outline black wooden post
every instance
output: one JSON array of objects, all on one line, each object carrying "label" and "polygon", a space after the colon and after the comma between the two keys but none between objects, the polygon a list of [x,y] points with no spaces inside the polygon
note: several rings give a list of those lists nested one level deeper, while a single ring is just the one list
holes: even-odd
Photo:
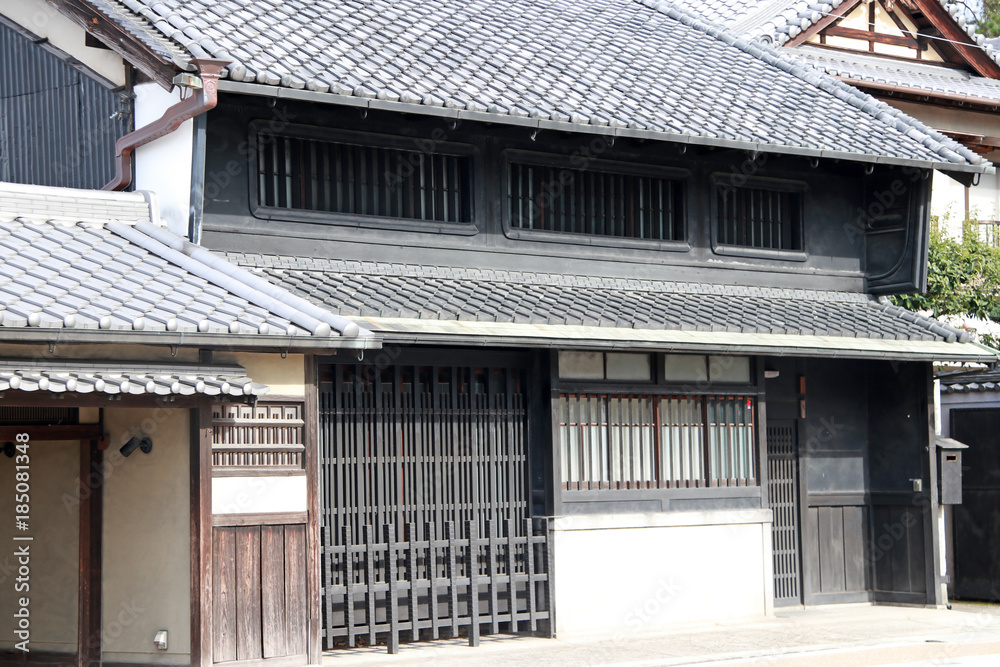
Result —
[{"label": "black wooden post", "polygon": [[518,631],[518,620],[516,558],[516,549],[514,525],[509,518],[506,522],[507,536],[507,555],[508,597],[508,604],[510,616],[510,624],[509,631],[512,635]]},{"label": "black wooden post", "polygon": [[398,591],[396,526],[388,523],[384,528],[386,547],[386,559],[385,576],[388,587],[387,614],[389,625],[389,634],[387,644],[389,654],[397,654],[399,649]]},{"label": "black wooden post", "polygon": [[535,584],[534,541],[532,519],[525,519],[525,557],[526,555],[525,567],[527,575],[527,594],[529,619],[531,632],[537,632],[537,610]]},{"label": "black wooden post", "polygon": [[470,621],[469,636],[469,646],[478,647],[480,642],[478,578],[479,579],[478,553],[479,541],[476,537],[477,528],[474,521],[466,521],[468,536],[467,565],[469,582],[468,593],[468,609]]},{"label": "black wooden post", "polygon": [[407,528],[407,544],[403,547],[408,550],[409,610],[411,629],[411,641],[417,642],[419,638],[418,611],[418,587],[417,583],[419,579],[418,568],[418,538],[416,529],[414,524],[410,524]]}]

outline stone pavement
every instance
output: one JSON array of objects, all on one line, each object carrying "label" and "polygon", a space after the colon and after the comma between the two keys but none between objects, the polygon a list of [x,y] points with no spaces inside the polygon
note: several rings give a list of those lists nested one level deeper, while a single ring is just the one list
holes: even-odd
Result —
[{"label": "stone pavement", "polygon": [[587,665],[617,667],[650,667],[705,664],[715,666],[822,667],[894,665],[922,666],[939,665],[965,665],[969,667],[1000,665],[1000,605],[956,603],[952,610],[864,605],[841,605],[776,611],[774,618],[686,627],[670,634],[619,636],[611,638],[569,638],[547,639],[532,637],[484,636],[479,648],[470,648],[465,639],[403,644],[398,655],[387,655],[385,646],[335,651],[324,654],[323,667],[369,666],[448,667],[475,665],[506,667],[565,667]]}]

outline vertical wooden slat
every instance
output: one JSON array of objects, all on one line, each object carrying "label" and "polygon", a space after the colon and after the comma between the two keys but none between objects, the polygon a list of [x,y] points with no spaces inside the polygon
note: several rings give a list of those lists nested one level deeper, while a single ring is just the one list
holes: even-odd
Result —
[{"label": "vertical wooden slat", "polygon": [[212,661],[217,662],[233,661],[237,659],[237,618],[236,551],[235,528],[216,528],[213,537],[213,582],[214,586],[213,597],[213,636]]},{"label": "vertical wooden slat", "polygon": [[267,525],[261,527],[260,544],[260,562],[262,571],[261,582],[261,613],[263,625],[262,641],[264,658],[287,656],[285,603],[284,525]]},{"label": "vertical wooden slat", "polygon": [[537,632],[537,614],[535,582],[534,576],[535,570],[535,561],[532,520],[530,519],[525,519],[525,550],[527,581],[527,603],[529,618],[529,626],[531,632]]},{"label": "vertical wooden slat", "polygon": [[459,616],[458,599],[459,593],[457,559],[457,542],[455,534],[454,522],[449,521],[445,523],[446,552],[448,567],[448,580],[449,610],[451,626],[451,637],[457,639],[460,625]]},{"label": "vertical wooden slat", "polygon": [[425,531],[428,546],[427,550],[428,576],[429,582],[428,591],[432,638],[437,640],[440,636],[439,610],[438,595],[437,544],[437,533],[435,524],[428,524]]},{"label": "vertical wooden slat", "polygon": [[346,525],[343,529],[344,541],[344,573],[346,589],[346,607],[345,611],[347,630],[348,646],[356,646],[355,596],[356,592],[355,575],[353,566],[354,560],[354,554],[352,550],[351,527]]},{"label": "vertical wooden slat", "polygon": [[491,626],[491,632],[495,634],[499,633],[499,611],[498,598],[499,578],[497,553],[499,546],[499,542],[497,538],[497,521],[487,521],[486,528],[488,555],[489,599],[489,610]]},{"label": "vertical wooden slat", "polygon": [[386,551],[385,568],[385,577],[388,588],[387,605],[386,611],[388,620],[389,628],[387,643],[389,654],[395,654],[399,652],[399,632],[398,605],[399,601],[398,588],[396,527],[392,524],[384,526],[385,547]]},{"label": "vertical wooden slat", "polygon": [[235,528],[236,617],[237,660],[261,659],[262,655],[261,598],[261,530],[259,526],[245,526]]},{"label": "vertical wooden slat", "polygon": [[518,608],[518,600],[516,579],[517,575],[516,564],[516,543],[514,525],[513,521],[509,519],[506,522],[506,544],[507,548],[506,553],[506,568],[508,580],[508,586],[507,595],[510,618],[509,632],[512,634],[517,632],[519,619]]},{"label": "vertical wooden slat", "polygon": [[469,645],[473,647],[479,646],[480,640],[479,568],[478,558],[480,541],[476,538],[477,532],[475,521],[467,521],[466,530],[468,538],[467,559],[467,574],[469,582],[468,592],[469,638]]},{"label": "vertical wooden slat", "polygon": [[418,568],[418,545],[417,524],[409,524],[407,539],[407,571],[409,586],[409,617],[411,628],[411,641],[419,641],[419,617],[420,613],[419,598],[420,587],[417,582],[422,583],[428,577],[421,577]]},{"label": "vertical wooden slat", "polygon": [[285,545],[285,605],[286,627],[286,655],[299,655],[307,653],[309,642],[308,638],[309,624],[309,598],[313,594],[307,588],[307,525],[285,525],[284,529]]},{"label": "vertical wooden slat", "polygon": [[374,646],[376,642],[376,594],[375,589],[376,577],[375,573],[376,569],[375,562],[376,558],[375,545],[372,526],[366,525],[364,529],[364,552],[366,583],[365,589],[366,605],[366,621],[369,637],[369,645]]}]

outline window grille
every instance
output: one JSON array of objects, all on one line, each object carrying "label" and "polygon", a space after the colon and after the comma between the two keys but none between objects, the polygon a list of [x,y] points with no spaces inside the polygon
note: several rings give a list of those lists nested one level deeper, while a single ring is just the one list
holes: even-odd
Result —
[{"label": "window grille", "polygon": [[580,394],[562,394],[560,398],[560,431],[563,487],[575,490],[598,489],[677,488],[715,486],[748,486],[756,484],[753,398],[744,396],[711,397]]},{"label": "window grille", "polygon": [[354,144],[347,142],[261,134],[257,153],[259,204],[266,207],[312,211],[340,214],[455,223],[472,223],[472,190],[471,157],[465,156]]},{"label": "window grille", "polygon": [[530,230],[632,239],[667,241],[683,241],[683,182],[671,178],[510,162],[508,168],[509,225],[512,229]]},{"label": "window grille", "polygon": [[801,251],[803,247],[801,224],[801,213],[802,199],[801,192],[749,187],[738,187],[728,184],[718,184],[717,189],[717,239],[719,244],[767,249]]},{"label": "window grille", "polygon": [[212,455],[215,474],[224,471],[236,474],[246,474],[254,470],[271,471],[277,469],[289,471],[304,471],[303,462],[304,451],[302,405],[297,403],[259,403],[254,406],[238,404],[228,404],[216,406],[213,412],[213,428]]}]

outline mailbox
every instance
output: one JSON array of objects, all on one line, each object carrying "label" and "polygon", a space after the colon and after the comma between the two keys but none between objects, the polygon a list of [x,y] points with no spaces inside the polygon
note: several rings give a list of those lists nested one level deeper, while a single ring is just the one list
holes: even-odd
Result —
[{"label": "mailbox", "polygon": [[938,466],[939,502],[943,505],[956,505],[962,503],[962,450],[967,449],[968,446],[954,439],[938,437],[937,446],[939,457]]}]

